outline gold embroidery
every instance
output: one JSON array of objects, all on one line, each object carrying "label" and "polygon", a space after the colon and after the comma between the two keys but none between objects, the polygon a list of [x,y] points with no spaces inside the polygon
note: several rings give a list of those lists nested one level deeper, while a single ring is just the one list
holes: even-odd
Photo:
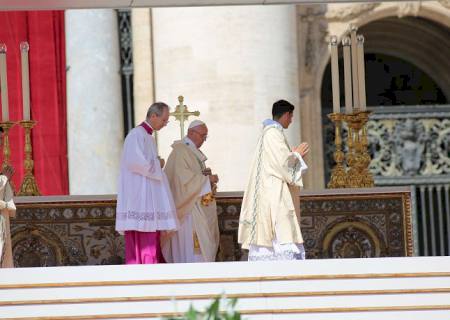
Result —
[{"label": "gold embroidery", "polygon": [[197,235],[194,230],[193,234],[194,250],[194,254],[201,254],[201,251],[199,241]]},{"label": "gold embroidery", "polygon": [[210,205],[209,204],[215,200],[215,195],[211,192],[212,193],[208,193],[202,196],[201,201],[201,205],[206,206]]},{"label": "gold embroidery", "polygon": [[215,183],[211,185],[212,192],[206,194],[202,196],[201,201],[201,205],[206,206],[208,206],[211,202],[215,201],[216,197],[217,189],[217,183],[216,185]]}]

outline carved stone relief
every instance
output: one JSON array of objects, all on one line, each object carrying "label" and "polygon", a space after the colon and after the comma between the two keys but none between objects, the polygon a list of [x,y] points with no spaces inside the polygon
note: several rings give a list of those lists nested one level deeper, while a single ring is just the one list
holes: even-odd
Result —
[{"label": "carved stone relief", "polygon": [[[407,177],[428,176],[431,180],[433,176],[445,175],[450,174],[450,113],[432,114],[423,111],[415,113],[389,114],[376,113],[368,123],[369,152],[372,158],[370,169],[375,177]],[[325,149],[327,160],[327,174],[334,163],[332,156],[333,152],[334,130],[331,124],[325,127],[325,145],[330,146]],[[346,131],[344,127],[344,140],[346,137]]]},{"label": "carved stone relief", "polygon": [[11,227],[13,247],[13,257],[16,266],[33,267],[40,266],[118,264],[123,263],[124,249],[123,237],[114,231],[115,203],[111,201],[110,205],[87,204],[83,206],[71,206],[63,203],[58,206],[47,205],[19,208]]},{"label": "carved stone relief", "polygon": [[449,144],[450,128],[450,119],[432,119],[408,119],[374,120],[369,123],[368,129],[373,157],[370,168],[373,174],[380,176],[409,176],[450,174]]},{"label": "carved stone relief", "polygon": [[366,13],[371,11],[377,7],[381,5],[381,3],[363,3],[359,4],[354,4],[342,6],[337,7],[330,10],[326,13],[326,18],[331,22],[340,21],[345,22],[356,18]]},{"label": "carved stone relief", "polygon": [[[120,264],[124,263],[124,238],[114,230],[115,220],[115,200],[100,204],[96,202],[72,203],[55,203],[18,205],[17,218],[12,220],[12,237],[14,262],[16,267],[36,267],[47,266]],[[369,196],[342,195],[325,197],[305,196],[301,197],[301,224],[308,258],[374,257],[383,256],[398,256],[410,254],[411,240],[404,237],[404,230],[410,228],[409,209],[405,205],[408,201],[407,194],[396,193],[391,195]],[[219,217],[220,243],[217,261],[238,261],[247,259],[247,252],[240,249],[237,240],[238,223],[242,197],[218,199],[217,212]]]},{"label": "carved stone relief", "polygon": [[421,1],[416,1],[412,2],[399,2],[397,5],[397,16],[400,18],[407,16],[418,16],[420,9],[422,4]]},{"label": "carved stone relief", "polygon": [[301,8],[299,15],[301,39],[303,39],[304,69],[305,72],[310,73],[314,72],[315,68],[323,50],[327,48],[326,38],[328,34],[328,25],[325,17],[326,11],[326,6],[322,5],[309,5]]},{"label": "carved stone relief", "polygon": [[450,9],[450,0],[438,0],[439,3],[444,7],[448,9]]}]

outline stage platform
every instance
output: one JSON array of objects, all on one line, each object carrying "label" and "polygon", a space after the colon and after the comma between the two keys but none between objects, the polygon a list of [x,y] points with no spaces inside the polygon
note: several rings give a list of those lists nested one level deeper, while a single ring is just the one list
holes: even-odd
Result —
[{"label": "stage platform", "polygon": [[144,319],[179,316],[192,304],[199,310],[210,304],[213,298],[224,294],[229,298],[238,298],[237,308],[241,311],[243,319],[274,319],[381,320],[401,319],[416,320],[450,319],[450,257],[407,257],[399,258],[341,259],[328,259],[286,262],[224,262],[195,264],[125,265],[0,269],[0,319],[123,319],[140,318]]}]

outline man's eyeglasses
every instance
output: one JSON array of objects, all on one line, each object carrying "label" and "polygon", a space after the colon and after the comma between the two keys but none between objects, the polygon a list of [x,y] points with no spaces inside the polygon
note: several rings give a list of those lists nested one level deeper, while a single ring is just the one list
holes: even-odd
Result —
[{"label": "man's eyeglasses", "polygon": [[197,131],[193,130],[193,132],[194,132],[200,136],[203,140],[206,140],[208,138],[208,134],[207,133],[203,133],[203,134]]}]

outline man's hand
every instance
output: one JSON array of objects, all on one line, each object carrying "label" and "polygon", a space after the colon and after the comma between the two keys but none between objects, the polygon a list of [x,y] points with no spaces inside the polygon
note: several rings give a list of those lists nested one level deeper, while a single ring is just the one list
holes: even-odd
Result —
[{"label": "man's hand", "polygon": [[163,168],[165,164],[165,160],[159,157],[158,158],[160,163],[160,167]]},{"label": "man's hand", "polygon": [[162,230],[160,234],[160,239],[161,243],[163,243],[169,240],[177,231],[175,230]]},{"label": "man's hand", "polygon": [[162,237],[169,238],[173,236],[177,231],[178,230],[164,230],[160,232],[161,236]]},{"label": "man's hand", "polygon": [[212,175],[212,170],[209,168],[204,168],[206,169],[202,170],[202,174],[206,176]]},{"label": "man's hand", "polygon": [[308,143],[304,142],[305,143],[301,143],[298,147],[294,148],[294,150],[293,151],[298,153],[303,157],[304,157],[308,154],[309,150],[309,146]]},{"label": "man's hand", "polygon": [[14,173],[14,171],[13,167],[9,166],[5,166],[1,173],[2,175],[6,176],[8,180],[10,180]]},{"label": "man's hand", "polygon": [[217,184],[219,180],[218,176],[215,174],[213,175],[209,175],[209,179],[212,185],[213,184]]}]

